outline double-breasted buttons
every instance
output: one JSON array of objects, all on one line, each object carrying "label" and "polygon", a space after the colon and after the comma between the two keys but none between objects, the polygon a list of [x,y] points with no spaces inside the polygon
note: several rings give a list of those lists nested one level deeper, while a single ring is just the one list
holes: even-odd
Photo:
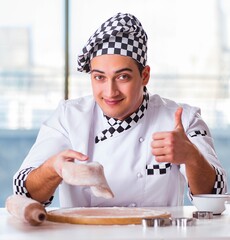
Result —
[{"label": "double-breasted buttons", "polygon": [[142,137],[141,138],[140,136],[139,141],[141,144],[144,140],[144,138]]},{"label": "double-breasted buttons", "polygon": [[142,178],[143,176],[144,175],[140,172],[137,173],[137,178]]}]

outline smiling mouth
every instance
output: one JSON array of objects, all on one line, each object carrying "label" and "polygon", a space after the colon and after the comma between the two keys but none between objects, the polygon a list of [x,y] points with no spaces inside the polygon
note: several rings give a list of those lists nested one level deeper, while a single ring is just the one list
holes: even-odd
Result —
[{"label": "smiling mouth", "polygon": [[104,99],[104,100],[106,104],[111,106],[119,104],[122,100],[123,99],[118,100],[114,100]]}]

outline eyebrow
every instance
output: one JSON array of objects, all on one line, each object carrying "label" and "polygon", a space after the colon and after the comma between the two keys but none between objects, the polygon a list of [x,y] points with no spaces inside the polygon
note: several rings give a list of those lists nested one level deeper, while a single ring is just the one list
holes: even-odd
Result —
[{"label": "eyebrow", "polygon": [[[120,73],[124,71],[127,71],[132,72],[133,70],[129,68],[124,68],[120,69],[114,72],[116,73]],[[92,68],[91,73],[96,72],[104,74],[105,72],[102,71],[97,69],[93,69]]]}]

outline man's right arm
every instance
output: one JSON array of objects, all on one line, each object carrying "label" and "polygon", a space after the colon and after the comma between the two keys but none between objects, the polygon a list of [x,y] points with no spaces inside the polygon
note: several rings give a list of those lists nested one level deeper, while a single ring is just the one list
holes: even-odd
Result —
[{"label": "man's right arm", "polygon": [[[28,175],[24,176],[24,181],[19,185],[23,185],[23,194],[44,204],[48,202],[52,197],[56,189],[62,180],[62,172],[61,174],[62,166],[63,161],[73,161],[76,159],[81,161],[85,161],[89,158],[85,155],[81,153],[71,150],[65,150],[56,155],[52,156],[41,165],[37,168],[31,169],[29,170]],[[21,194],[20,192],[18,193],[15,194]],[[24,171],[20,171],[20,173]]]}]

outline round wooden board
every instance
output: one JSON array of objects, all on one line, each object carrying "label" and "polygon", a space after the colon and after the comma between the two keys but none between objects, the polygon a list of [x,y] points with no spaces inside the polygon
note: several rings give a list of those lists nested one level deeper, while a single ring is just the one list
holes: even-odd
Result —
[{"label": "round wooden board", "polygon": [[76,224],[100,225],[118,225],[137,224],[141,224],[142,218],[167,218],[171,217],[171,213],[147,208],[139,208],[117,207],[94,207],[86,208],[82,208],[67,208],[54,210],[47,212],[47,220],[57,222]]}]

